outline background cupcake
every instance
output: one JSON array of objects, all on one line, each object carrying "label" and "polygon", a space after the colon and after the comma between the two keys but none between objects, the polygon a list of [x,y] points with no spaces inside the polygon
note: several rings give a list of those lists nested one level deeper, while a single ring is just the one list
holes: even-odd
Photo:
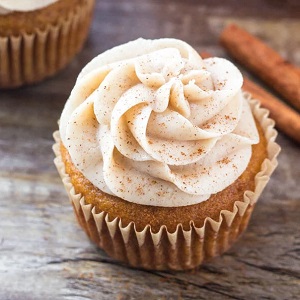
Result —
[{"label": "background cupcake", "polygon": [[67,65],[67,64],[81,48],[87,36],[91,20],[94,4],[94,0],[67,0],[23,1],[20,0],[16,1],[0,0],[0,88],[11,88],[40,81],[45,78],[54,74]]}]

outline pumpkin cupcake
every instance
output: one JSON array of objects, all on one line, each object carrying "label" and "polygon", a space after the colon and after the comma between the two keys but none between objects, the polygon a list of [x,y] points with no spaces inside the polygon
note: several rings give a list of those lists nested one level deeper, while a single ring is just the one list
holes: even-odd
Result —
[{"label": "pumpkin cupcake", "polygon": [[194,49],[183,41],[172,39],[146,40],[139,39],[104,52],[94,59],[82,70],[61,115],[59,132],[55,133],[56,164],[72,203],[79,222],[91,239],[113,257],[136,267],[151,269],[169,269],[180,270],[194,268],[203,262],[225,251],[238,237],[246,227],[255,204],[277,163],[278,146],[274,141],[276,133],[273,128],[274,122],[267,118],[267,112],[241,90],[243,79],[238,69],[229,61],[219,58],[202,59]]},{"label": "pumpkin cupcake", "polygon": [[56,73],[67,65],[67,64],[82,47],[87,36],[90,25],[95,0],[13,0],[0,0],[0,88],[12,88],[27,84],[35,83]]}]

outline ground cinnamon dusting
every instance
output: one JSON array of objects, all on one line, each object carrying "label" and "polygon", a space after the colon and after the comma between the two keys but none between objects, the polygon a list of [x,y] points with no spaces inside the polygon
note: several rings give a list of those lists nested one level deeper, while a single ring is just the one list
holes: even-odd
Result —
[{"label": "ground cinnamon dusting", "polygon": [[230,163],[232,161],[228,158],[226,157],[221,160],[217,161],[218,164],[226,164],[226,165]]}]

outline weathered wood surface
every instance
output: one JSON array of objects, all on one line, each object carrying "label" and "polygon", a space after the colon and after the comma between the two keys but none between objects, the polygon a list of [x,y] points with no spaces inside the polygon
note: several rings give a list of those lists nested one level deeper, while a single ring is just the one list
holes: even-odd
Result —
[{"label": "weathered wood surface", "polygon": [[224,25],[233,20],[261,37],[294,63],[300,65],[300,20],[299,1],[276,1],[244,1],[242,7],[239,1],[191,1],[102,0],[97,3],[94,22],[89,39],[85,47],[68,68],[55,77],[38,85],[13,91],[0,91],[0,300],[31,299],[233,299],[300,299],[300,148],[280,133],[278,140],[282,147],[282,152],[279,158],[279,166],[257,205],[247,232],[228,253],[194,271],[177,273],[136,270],[121,265],[107,256],[90,242],[77,224],[63,187],[52,161],[52,133],[57,127],[56,122],[80,69],[95,55],[113,46],[141,36],[149,38],[166,37],[176,37],[187,41],[199,50],[207,50],[218,55],[226,55],[218,45],[217,36]]}]

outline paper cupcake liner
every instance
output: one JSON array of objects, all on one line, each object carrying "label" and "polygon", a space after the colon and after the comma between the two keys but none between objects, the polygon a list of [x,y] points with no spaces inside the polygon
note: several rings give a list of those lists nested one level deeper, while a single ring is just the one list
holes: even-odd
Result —
[{"label": "paper cupcake liner", "polygon": [[49,25],[44,29],[37,28],[33,33],[21,33],[16,36],[10,36],[0,37],[0,88],[11,88],[40,81],[47,77],[53,75],[66,66],[69,61],[81,50],[89,30],[95,0],[86,0],[84,5],[79,6],[73,9],[69,14],[67,18],[62,18],[54,25]]},{"label": "paper cupcake liner", "polygon": [[167,230],[166,226],[162,226],[157,233],[153,233],[149,224],[141,231],[137,231],[134,222],[123,227],[121,218],[110,220],[109,215],[105,212],[96,213],[95,208],[90,204],[86,204],[81,194],[76,194],[74,187],[71,182],[69,175],[65,173],[65,167],[60,154],[60,138],[58,130],[54,134],[55,144],[53,148],[56,155],[55,163],[75,211],[78,221],[92,241],[105,251],[109,255],[134,267],[161,270],[180,270],[191,269],[212,258],[225,252],[246,228],[256,202],[277,165],[277,158],[280,148],[275,142],[277,133],[274,127],[274,121],[268,118],[269,111],[259,107],[259,102],[250,99],[250,94],[245,94],[249,101],[255,116],[263,128],[267,141],[268,158],[264,160],[260,171],[255,178],[255,191],[245,191],[243,199],[235,202],[232,211],[222,210],[217,221],[207,217],[202,227],[198,227],[191,221],[189,230],[184,230],[181,224],[178,224],[176,231],[172,233]]}]

